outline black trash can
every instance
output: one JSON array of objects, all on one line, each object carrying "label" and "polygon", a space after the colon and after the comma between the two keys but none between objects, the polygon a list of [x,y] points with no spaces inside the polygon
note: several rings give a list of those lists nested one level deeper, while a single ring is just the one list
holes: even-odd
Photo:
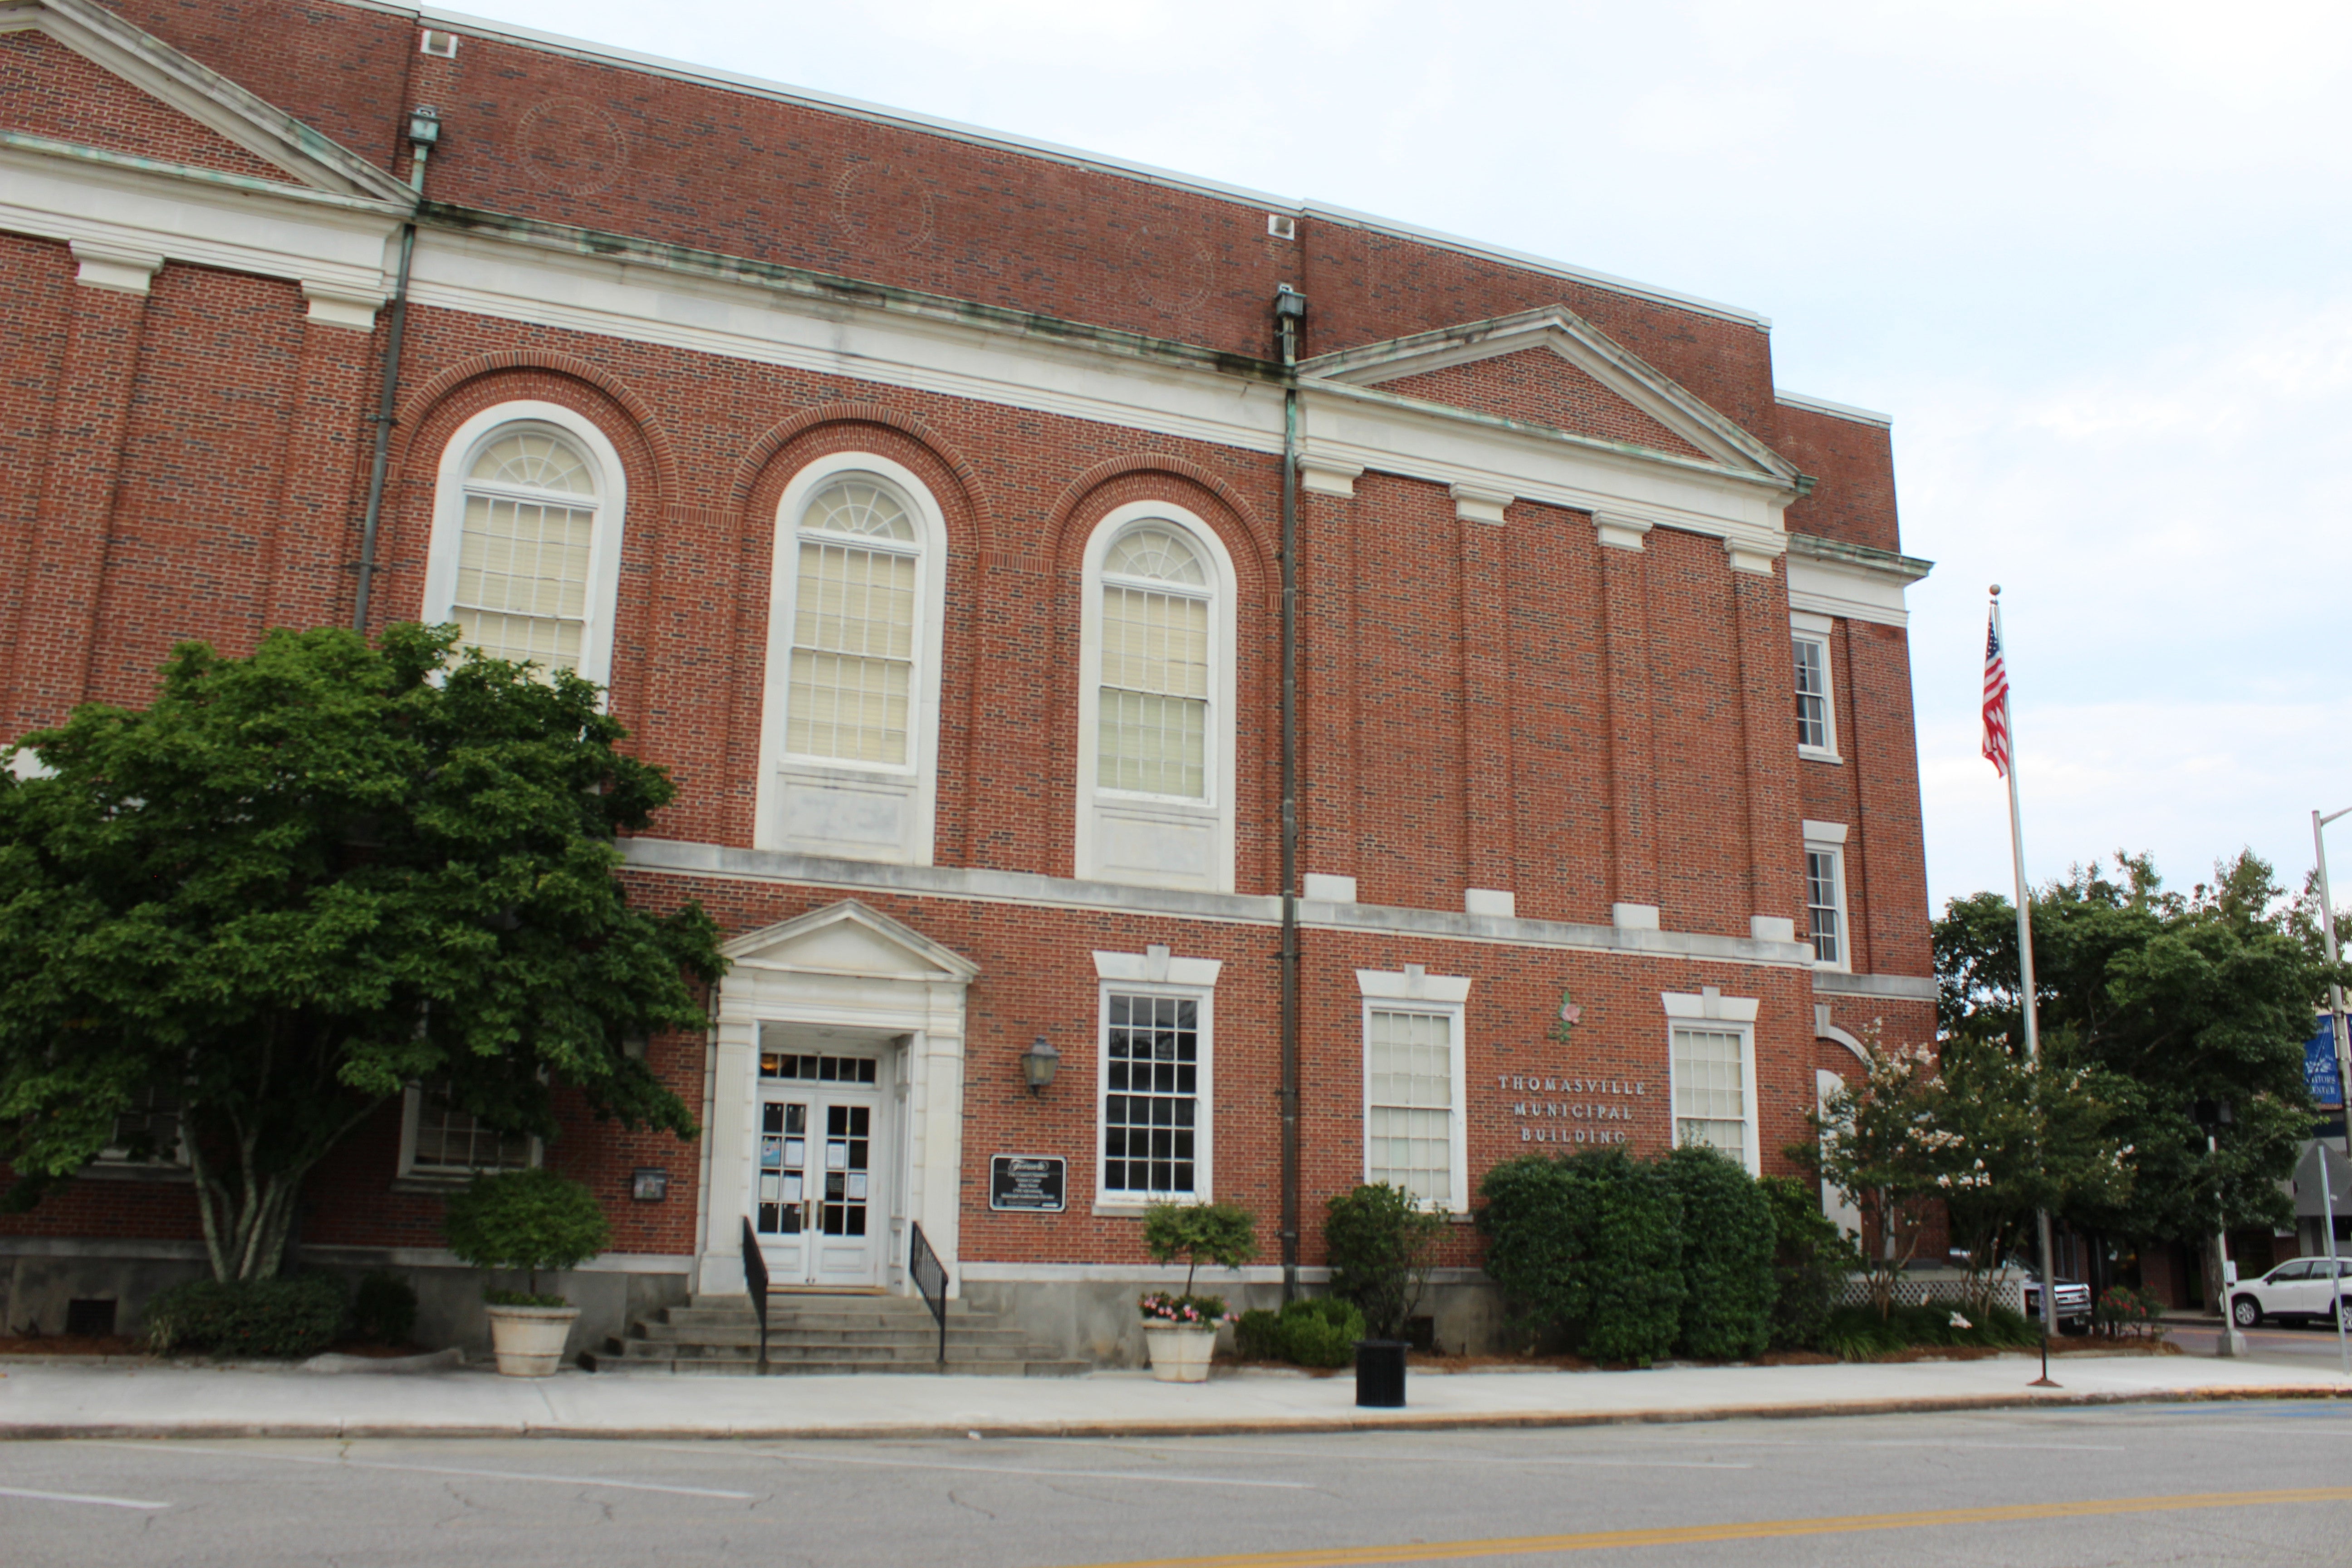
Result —
[{"label": "black trash can", "polygon": [[1405,1341],[1362,1340],[1356,1342],[1357,1406],[1393,1408],[1405,1406],[1406,1356],[1411,1345]]}]

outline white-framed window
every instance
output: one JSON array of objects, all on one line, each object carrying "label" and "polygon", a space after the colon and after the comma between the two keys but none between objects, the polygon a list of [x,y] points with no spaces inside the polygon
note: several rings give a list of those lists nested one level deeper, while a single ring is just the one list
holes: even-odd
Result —
[{"label": "white-framed window", "polygon": [[872,453],[839,453],[817,459],[793,477],[779,505],[772,588],[756,843],[761,847],[927,866],[931,858],[947,536],[944,517],[927,487],[906,467]]},{"label": "white-framed window", "polygon": [[1428,975],[1421,965],[1410,965],[1402,972],[1357,971],[1363,1016],[1364,1180],[1403,1187],[1433,1212],[1460,1213],[1468,1211],[1464,1029],[1469,978]]},{"label": "white-framed window", "polygon": [[540,1163],[542,1146],[530,1135],[499,1132],[452,1103],[440,1085],[410,1085],[404,1096],[398,1174],[406,1177],[463,1181],[481,1173],[528,1168]]},{"label": "white-framed window", "polygon": [[1213,1195],[1213,991],[1222,961],[1173,958],[1166,947],[1154,945],[1143,954],[1095,953],[1099,986],[1097,1208],[1126,1211],[1160,1201],[1209,1202]]},{"label": "white-framed window", "polygon": [[1756,999],[1726,997],[1710,986],[1697,994],[1663,994],[1668,1021],[1670,1089],[1675,1143],[1712,1146],[1741,1163],[1752,1174],[1761,1171],[1754,1094],[1755,1072],[1753,1030],[1759,1005]]},{"label": "white-framed window", "polygon": [[95,1164],[135,1170],[178,1171],[187,1167],[187,1155],[182,1142],[180,1094],[174,1087],[151,1086],[134,1094],[131,1107],[117,1114],[110,1142],[96,1158]]},{"label": "white-framed window", "polygon": [[457,622],[465,642],[499,658],[574,671],[589,679],[608,685],[625,503],[625,475],[613,444],[593,422],[561,405],[525,399],[499,405],[467,419],[443,449],[421,612],[426,623]]},{"label": "white-framed window", "polygon": [[1845,970],[1852,968],[1851,937],[1847,910],[1846,878],[1843,862],[1846,825],[1806,820],[1803,826],[1808,940],[1813,948],[1815,962],[1820,966]]},{"label": "white-framed window", "polygon": [[1227,892],[1233,886],[1235,681],[1235,580],[1231,558],[1213,531],[1193,513],[1164,502],[1138,502],[1115,509],[1094,529],[1083,559],[1076,872],[1081,878]]},{"label": "white-framed window", "polygon": [[1801,756],[1822,761],[1839,761],[1831,652],[1834,623],[1831,617],[1805,612],[1791,612],[1798,747]]}]

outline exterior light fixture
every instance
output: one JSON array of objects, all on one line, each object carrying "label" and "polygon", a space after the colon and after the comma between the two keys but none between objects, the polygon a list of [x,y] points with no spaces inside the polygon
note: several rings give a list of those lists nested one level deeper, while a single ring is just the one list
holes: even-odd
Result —
[{"label": "exterior light fixture", "polygon": [[407,138],[412,145],[429,148],[436,145],[440,135],[440,123],[436,108],[420,106],[413,110],[408,122]]},{"label": "exterior light fixture", "polygon": [[1287,284],[1279,284],[1273,307],[1277,319],[1303,320],[1307,313],[1307,302],[1306,297]]},{"label": "exterior light fixture", "polygon": [[1044,1035],[1039,1035],[1019,1058],[1024,1081],[1033,1096],[1036,1095],[1055,1079],[1059,1064],[1059,1054]]}]

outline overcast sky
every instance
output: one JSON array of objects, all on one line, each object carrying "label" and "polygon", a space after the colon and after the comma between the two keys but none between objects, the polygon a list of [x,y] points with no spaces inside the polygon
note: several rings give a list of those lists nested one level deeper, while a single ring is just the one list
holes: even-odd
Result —
[{"label": "overcast sky", "polygon": [[[1985,585],[2003,584],[2031,870],[2037,883],[2119,847],[2149,850],[2177,887],[2250,845],[2298,887],[2310,864],[2309,810],[2352,806],[2352,710],[2326,611],[2352,561],[2352,263],[2344,189],[2352,154],[2352,5],[2066,0],[1900,5],[1798,0],[1587,5],[1237,5],[1220,0],[906,0],[873,6],[705,0],[475,0],[473,12],[1443,229],[1753,310],[1771,318],[1780,386],[1892,414],[1906,550],[1937,563],[1910,604],[1932,900],[2010,885],[2005,793],[1977,749]],[[2352,818],[2346,821],[2336,879],[2352,901]]]}]

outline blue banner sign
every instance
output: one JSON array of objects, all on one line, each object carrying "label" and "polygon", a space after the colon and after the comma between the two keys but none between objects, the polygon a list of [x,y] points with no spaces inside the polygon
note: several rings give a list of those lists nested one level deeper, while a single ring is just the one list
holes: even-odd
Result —
[{"label": "blue banner sign", "polygon": [[2313,1101],[2324,1107],[2341,1107],[2345,1101],[2335,1047],[2332,1017],[2321,1016],[2317,1021],[2317,1031],[2305,1044],[2305,1068],[2307,1088]]}]

